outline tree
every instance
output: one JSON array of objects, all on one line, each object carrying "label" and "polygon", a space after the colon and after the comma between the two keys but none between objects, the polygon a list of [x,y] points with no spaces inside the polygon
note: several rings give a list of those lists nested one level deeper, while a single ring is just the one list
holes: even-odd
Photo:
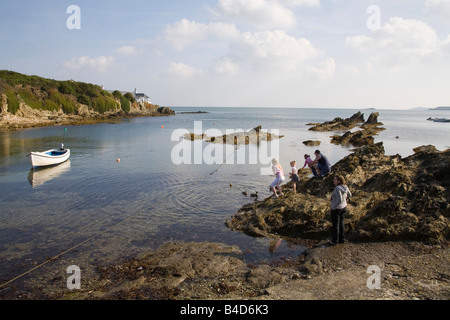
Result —
[{"label": "tree", "polygon": [[121,107],[123,111],[128,112],[130,111],[130,102],[126,97],[122,96],[121,99]]},{"label": "tree", "polygon": [[120,101],[122,99],[122,95],[120,91],[116,90],[112,93],[112,94],[114,98],[118,99]]},{"label": "tree", "polygon": [[132,94],[128,92],[129,93],[127,93],[123,96],[130,101],[132,103],[136,102],[136,101]]},{"label": "tree", "polygon": [[83,104],[89,106],[91,106],[91,101],[90,99],[87,95],[83,94],[82,94],[77,97],[77,99],[78,103]]}]

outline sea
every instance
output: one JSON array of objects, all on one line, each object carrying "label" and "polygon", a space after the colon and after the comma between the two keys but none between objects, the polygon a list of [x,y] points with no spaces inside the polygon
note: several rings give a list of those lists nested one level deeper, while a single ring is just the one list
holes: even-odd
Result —
[{"label": "sea", "polygon": [[[177,115],[161,117],[143,117],[123,119],[118,122],[71,126],[57,126],[0,132],[0,285],[11,280],[20,287],[34,282],[44,287],[61,285],[67,277],[66,269],[70,266],[79,266],[83,276],[94,273],[97,267],[144,255],[168,242],[217,242],[240,248],[242,259],[249,263],[274,262],[284,259],[296,259],[305,247],[275,238],[256,238],[228,228],[225,222],[238,212],[241,207],[256,200],[251,195],[257,192],[260,199],[271,196],[269,186],[274,178],[269,171],[271,158],[278,158],[285,171],[290,171],[290,161],[296,160],[298,169],[303,166],[305,153],[312,155],[317,148],[334,164],[353,151],[353,147],[330,144],[330,136],[344,132],[312,132],[309,124],[332,120],[336,117],[346,118],[361,110],[367,120],[372,111],[380,113],[378,119],[386,130],[375,136],[375,142],[383,142],[386,154],[406,157],[414,153],[413,148],[423,145],[433,145],[440,150],[450,149],[450,124],[427,121],[429,117],[450,117],[450,111],[425,109],[417,110],[332,109],[189,107],[173,107]],[[282,135],[282,139],[237,147],[198,140],[192,141],[183,139],[183,134],[193,132],[216,136],[249,130],[258,126],[265,132]],[[28,154],[32,151],[42,151],[58,147],[61,142],[71,151],[70,160],[60,165],[43,169],[31,169]],[[320,146],[308,147],[302,143],[307,140],[321,141]]]}]

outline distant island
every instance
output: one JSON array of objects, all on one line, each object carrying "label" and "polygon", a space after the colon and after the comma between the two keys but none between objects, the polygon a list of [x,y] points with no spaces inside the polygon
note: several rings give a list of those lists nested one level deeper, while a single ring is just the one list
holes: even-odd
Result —
[{"label": "distant island", "polygon": [[210,112],[202,111],[186,111],[182,112],[178,112],[176,113],[183,114],[201,114],[208,113]]},{"label": "distant island", "polygon": [[[144,116],[157,116],[174,115],[175,113],[172,109],[155,105],[136,95],[136,89],[134,94],[117,90],[107,91],[101,86],[72,80],[60,81],[44,78],[34,75],[26,75],[12,71],[0,70],[0,129],[16,129],[43,126],[94,123],[105,121],[113,121],[118,118]],[[145,98],[149,98],[145,95],[141,94]]]},{"label": "distant island", "polygon": [[450,106],[441,106],[439,107],[429,109],[432,110],[443,110],[448,111],[450,110]]}]

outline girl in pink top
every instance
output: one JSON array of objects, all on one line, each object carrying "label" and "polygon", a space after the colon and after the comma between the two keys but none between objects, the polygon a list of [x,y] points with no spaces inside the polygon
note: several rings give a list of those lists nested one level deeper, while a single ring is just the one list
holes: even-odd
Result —
[{"label": "girl in pink top", "polygon": [[314,174],[314,169],[316,169],[316,172],[320,172],[318,167],[317,164],[314,163],[312,159],[311,159],[309,154],[304,154],[305,162],[303,167],[304,169],[307,164],[308,166],[313,172]]}]

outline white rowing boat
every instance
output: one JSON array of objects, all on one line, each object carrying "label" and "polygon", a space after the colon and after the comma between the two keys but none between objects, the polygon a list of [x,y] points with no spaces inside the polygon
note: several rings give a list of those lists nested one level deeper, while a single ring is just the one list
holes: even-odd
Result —
[{"label": "white rowing boat", "polygon": [[39,167],[56,165],[64,162],[68,160],[70,156],[70,149],[66,149],[60,150],[56,149],[52,149],[42,152],[32,152],[29,154],[32,167]]}]

